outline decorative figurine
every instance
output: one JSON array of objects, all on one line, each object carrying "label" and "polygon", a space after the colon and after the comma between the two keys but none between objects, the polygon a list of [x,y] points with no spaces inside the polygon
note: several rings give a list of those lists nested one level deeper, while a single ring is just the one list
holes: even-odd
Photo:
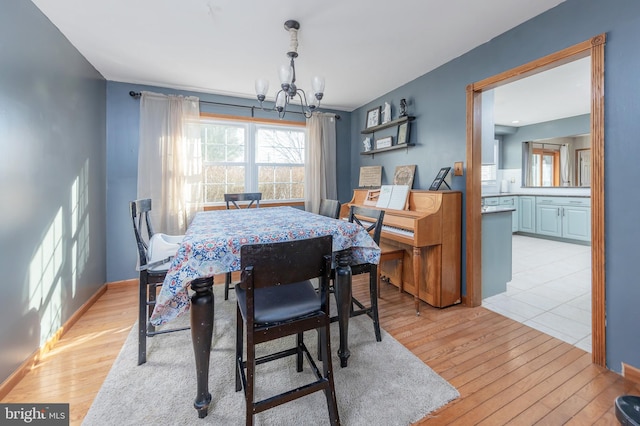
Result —
[{"label": "decorative figurine", "polygon": [[365,152],[371,150],[371,143],[370,138],[365,138],[363,141],[364,148]]},{"label": "decorative figurine", "polygon": [[382,125],[391,121],[391,106],[388,102],[384,102],[384,107],[382,113]]},{"label": "decorative figurine", "polygon": [[407,103],[405,98],[402,98],[400,101],[400,117],[404,117],[407,116]]}]

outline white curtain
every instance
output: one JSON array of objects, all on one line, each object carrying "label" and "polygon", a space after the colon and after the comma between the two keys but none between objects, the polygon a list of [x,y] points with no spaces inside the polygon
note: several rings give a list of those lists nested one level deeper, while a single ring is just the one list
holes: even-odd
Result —
[{"label": "white curtain", "polygon": [[311,212],[318,213],[321,198],[337,199],[336,156],[336,131],[335,114],[329,113],[314,113],[312,117],[307,120],[308,137],[305,163],[305,210]]},{"label": "white curtain", "polygon": [[560,154],[561,186],[570,186],[571,182],[570,181],[571,172],[572,168],[571,165],[571,161],[569,157],[569,149],[568,144],[563,144],[560,148]]},{"label": "white curtain", "polygon": [[140,136],[138,158],[138,198],[152,198],[152,220],[156,231],[171,234],[183,234],[202,201],[202,191],[201,187],[202,165],[199,116],[199,101],[198,97],[169,96],[148,92],[142,92],[140,103]]}]

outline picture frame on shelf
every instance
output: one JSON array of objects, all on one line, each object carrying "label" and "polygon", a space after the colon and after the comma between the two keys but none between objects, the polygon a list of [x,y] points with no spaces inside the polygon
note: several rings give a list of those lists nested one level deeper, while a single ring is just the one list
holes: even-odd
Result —
[{"label": "picture frame on shelf", "polygon": [[391,136],[386,136],[388,137],[381,138],[376,140],[376,149],[387,148],[392,146],[393,144],[393,137]]},{"label": "picture frame on shelf", "polygon": [[408,143],[409,139],[409,124],[408,122],[404,122],[398,126],[397,139],[395,140],[397,140],[396,144],[399,145]]},{"label": "picture frame on shelf", "polygon": [[429,189],[431,191],[437,191],[440,187],[442,183],[444,183],[446,187],[450,189],[449,185],[448,185],[444,179],[451,168],[452,167],[443,167],[445,168],[441,168],[431,185]]},{"label": "picture frame on shelf", "polygon": [[400,166],[396,166],[393,181],[393,185],[407,185],[410,190],[413,186],[416,167],[416,165],[404,165]]},{"label": "picture frame on shelf", "polygon": [[372,127],[377,126],[380,124],[381,114],[381,108],[379,105],[378,107],[368,110],[366,116],[366,123],[365,128],[369,128]]}]

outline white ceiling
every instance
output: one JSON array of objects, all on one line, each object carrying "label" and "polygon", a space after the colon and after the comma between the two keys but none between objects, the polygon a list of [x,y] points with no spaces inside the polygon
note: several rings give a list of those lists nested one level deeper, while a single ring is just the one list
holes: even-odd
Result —
[{"label": "white ceiling", "polygon": [[267,99],[272,101],[277,83],[277,70],[285,61],[290,37],[283,27],[285,20],[294,19],[300,22],[298,58],[296,64],[299,88],[309,89],[312,72],[327,78],[323,107],[351,111],[467,52],[500,34],[559,4],[565,0],[348,0],[303,1],[299,0],[246,1],[221,0],[31,0],[107,80],[251,98],[255,98],[254,81],[260,77],[267,77],[272,85]]},{"label": "white ceiling", "polygon": [[586,57],[506,85],[494,89],[494,120],[495,124],[517,127],[590,113],[590,90],[591,86],[590,57]]}]

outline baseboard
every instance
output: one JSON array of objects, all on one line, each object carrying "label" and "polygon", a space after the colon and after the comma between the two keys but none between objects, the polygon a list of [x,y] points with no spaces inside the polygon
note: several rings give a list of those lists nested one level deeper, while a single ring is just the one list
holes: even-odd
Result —
[{"label": "baseboard", "polygon": [[124,280],[113,282],[107,283],[108,290],[109,289],[116,289],[121,287],[136,286],[138,285],[138,280],[137,278],[135,279]]},{"label": "baseboard", "polygon": [[[36,366],[45,354],[49,352],[62,337],[95,302],[105,293],[111,284],[104,284],[98,289],[96,293],[81,306],[56,332],[52,337],[39,348],[34,351],[9,377],[0,384],[0,401],[4,398],[28,372]],[[118,282],[114,284],[120,285]]]},{"label": "baseboard", "polygon": [[627,379],[636,383],[640,384],[640,369],[637,368],[625,363],[622,363],[622,373],[623,377]]}]

